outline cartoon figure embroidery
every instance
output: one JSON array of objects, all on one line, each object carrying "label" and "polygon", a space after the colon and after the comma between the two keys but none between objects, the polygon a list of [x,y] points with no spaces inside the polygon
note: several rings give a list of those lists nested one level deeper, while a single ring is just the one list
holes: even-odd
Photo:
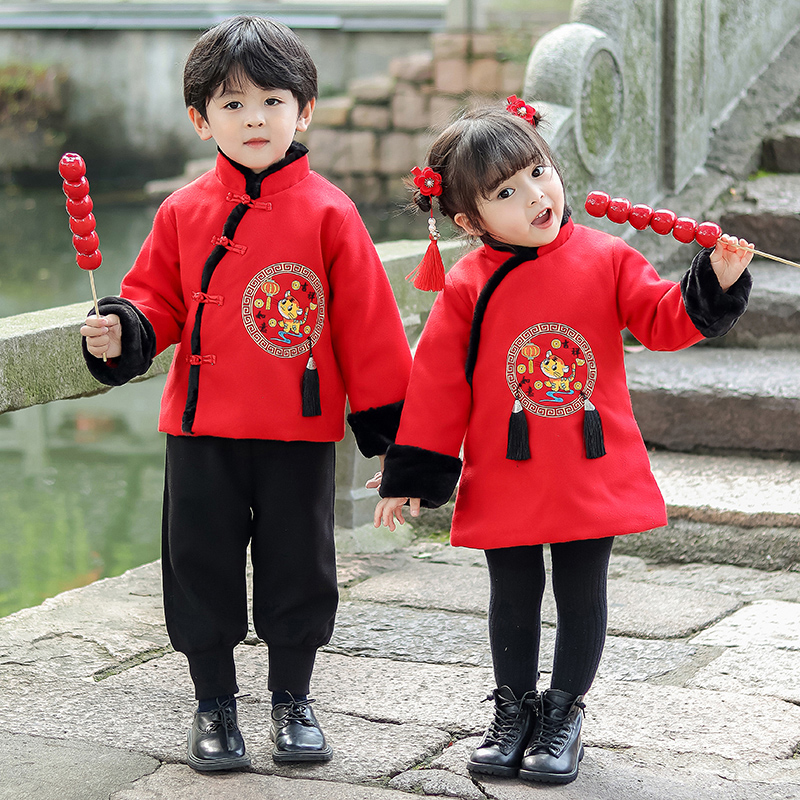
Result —
[{"label": "cartoon figure embroidery", "polygon": [[574,364],[570,367],[558,356],[554,356],[551,350],[548,350],[540,365],[541,371],[548,379],[543,382],[551,390],[544,393],[555,402],[564,403],[564,398],[558,395],[565,394],[571,395],[575,393],[571,386],[571,382],[575,376]]},{"label": "cartoon figure embroidery", "polygon": [[593,352],[587,341],[579,332],[564,324],[551,322],[537,324],[521,332],[515,339],[508,352],[506,362],[506,380],[509,389],[525,410],[538,416],[551,417],[565,417],[584,409],[585,403],[592,394],[597,376],[597,371]]},{"label": "cartoon figure embroidery", "polygon": [[277,336],[273,338],[273,341],[291,344],[291,340],[287,337],[292,336],[299,338],[303,338],[304,334],[300,331],[309,310],[302,308],[296,298],[287,290],[284,296],[277,304],[279,314],[284,318],[277,322],[277,325],[283,329]]},{"label": "cartoon figure embroidery", "polygon": [[308,267],[294,263],[277,263],[264,268],[250,280],[242,296],[242,317],[245,328],[256,344],[270,354],[280,358],[293,358],[303,355],[308,358],[309,346],[314,346],[322,334],[325,321],[326,300],[324,287],[319,277]]}]

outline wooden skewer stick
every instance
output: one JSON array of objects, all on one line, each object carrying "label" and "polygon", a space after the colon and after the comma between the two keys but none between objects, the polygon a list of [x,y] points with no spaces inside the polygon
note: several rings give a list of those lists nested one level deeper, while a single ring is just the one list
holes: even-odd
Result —
[{"label": "wooden skewer stick", "polygon": [[737,244],[732,245],[738,249],[747,251],[764,258],[770,259],[790,266],[800,268],[800,264],[756,249]]},{"label": "wooden skewer stick", "polygon": [[[93,275],[93,271],[89,271],[89,275],[94,306],[95,314],[98,319],[100,318],[100,314],[99,310],[97,294],[96,290],[95,281]],[[102,355],[102,360],[107,363],[107,357],[104,352]]]}]

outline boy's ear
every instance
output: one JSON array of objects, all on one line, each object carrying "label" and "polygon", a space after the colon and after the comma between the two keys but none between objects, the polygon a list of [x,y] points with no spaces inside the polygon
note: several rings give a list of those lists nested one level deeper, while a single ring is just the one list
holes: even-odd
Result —
[{"label": "boy's ear", "polygon": [[191,106],[188,109],[188,115],[199,137],[205,141],[212,138],[212,134],[208,122],[199,111],[195,107]]},{"label": "boy's ear", "polygon": [[453,218],[454,223],[469,235],[475,237],[481,237],[482,231],[477,230],[470,222],[466,214],[462,212],[457,212]]},{"label": "boy's ear", "polygon": [[301,111],[298,117],[296,128],[296,131],[303,132],[307,130],[310,124],[316,102],[316,98],[312,98]]}]

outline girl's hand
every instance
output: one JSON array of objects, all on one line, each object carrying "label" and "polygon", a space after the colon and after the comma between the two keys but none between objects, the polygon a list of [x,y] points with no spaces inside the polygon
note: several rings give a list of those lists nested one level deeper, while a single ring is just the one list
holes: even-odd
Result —
[{"label": "girl's hand", "polygon": [[[374,527],[379,528],[382,524],[390,529],[390,531],[395,531],[395,519],[401,524],[406,524],[402,511],[403,506],[409,499],[408,497],[400,497],[398,498],[383,498],[376,507],[374,518]],[[411,516],[415,517],[419,515],[420,507],[420,498],[410,498],[410,507]]]},{"label": "girl's hand", "polygon": [[122,351],[121,342],[121,326],[119,317],[115,314],[109,314],[103,317],[88,316],[80,330],[80,334],[86,338],[87,349],[90,354],[96,358],[100,358],[105,354],[107,358],[116,358],[120,356]]},{"label": "girl's hand", "polygon": [[752,259],[753,252],[733,246],[739,245],[753,249],[753,245],[744,239],[739,239],[723,233],[710,256],[711,265],[716,274],[723,291],[727,291],[739,278]]}]

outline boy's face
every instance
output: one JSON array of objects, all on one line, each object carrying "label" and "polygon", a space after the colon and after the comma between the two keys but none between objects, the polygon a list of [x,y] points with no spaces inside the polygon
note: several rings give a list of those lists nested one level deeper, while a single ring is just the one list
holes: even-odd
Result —
[{"label": "boy's face", "polygon": [[283,158],[292,142],[296,131],[305,131],[309,125],[315,104],[313,99],[301,112],[297,100],[290,90],[278,89],[263,89],[249,81],[227,88],[219,87],[207,104],[205,119],[194,106],[189,108],[189,117],[201,139],[206,140],[213,138],[223,153],[233,160],[257,173],[266,169]]}]

